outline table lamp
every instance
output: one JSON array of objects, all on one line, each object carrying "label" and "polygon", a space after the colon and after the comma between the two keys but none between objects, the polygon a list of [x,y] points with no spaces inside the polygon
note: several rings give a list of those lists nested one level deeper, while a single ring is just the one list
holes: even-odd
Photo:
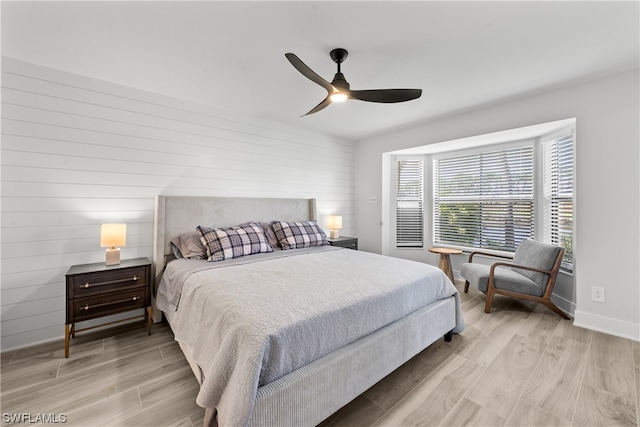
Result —
[{"label": "table lamp", "polygon": [[126,224],[101,224],[101,239],[100,243],[101,247],[107,247],[106,254],[106,265],[115,265],[120,264],[120,249],[115,246],[126,246]]},{"label": "table lamp", "polygon": [[330,230],[330,238],[335,239],[339,237],[339,231],[342,227],[342,216],[328,216],[327,221],[327,226]]}]

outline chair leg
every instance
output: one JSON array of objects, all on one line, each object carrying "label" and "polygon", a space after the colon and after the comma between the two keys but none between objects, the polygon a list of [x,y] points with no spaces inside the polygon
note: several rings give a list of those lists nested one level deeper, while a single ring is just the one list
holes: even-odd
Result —
[{"label": "chair leg", "polygon": [[549,300],[542,301],[544,305],[559,315],[563,318],[569,320],[570,318],[567,314],[556,306],[553,302]]},{"label": "chair leg", "polygon": [[469,286],[469,282],[465,280],[464,291],[464,293],[468,293]]},{"label": "chair leg", "polygon": [[491,288],[488,288],[486,293],[485,312],[486,313],[490,313],[492,298],[494,293]]}]

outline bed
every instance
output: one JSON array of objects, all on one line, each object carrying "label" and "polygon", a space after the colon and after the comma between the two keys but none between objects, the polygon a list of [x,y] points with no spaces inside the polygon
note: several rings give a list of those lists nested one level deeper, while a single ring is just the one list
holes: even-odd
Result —
[{"label": "bed", "polygon": [[176,259],[171,241],[201,225],[208,227],[229,227],[241,224],[268,224],[275,220],[290,223],[317,220],[315,199],[228,198],[224,197],[157,196],[154,229],[155,322],[164,314],[201,387],[196,402],[206,409],[204,425],[313,426],[322,421],[435,341],[462,331],[464,326],[457,290],[442,271],[430,265],[365,252],[322,245],[286,250],[277,249],[216,262]]}]

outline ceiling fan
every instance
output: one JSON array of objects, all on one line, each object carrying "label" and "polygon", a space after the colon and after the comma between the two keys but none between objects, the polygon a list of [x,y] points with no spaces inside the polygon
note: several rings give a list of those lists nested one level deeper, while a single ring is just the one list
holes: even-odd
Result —
[{"label": "ceiling fan", "polygon": [[340,102],[350,99],[373,102],[384,103],[392,103],[403,102],[419,98],[422,92],[422,89],[384,89],[362,90],[351,90],[349,85],[341,71],[341,63],[345,61],[348,55],[348,51],[342,48],[335,48],[330,53],[330,57],[337,65],[337,72],[330,83],[321,77],[305,64],[294,53],[286,53],[285,56],[296,69],[304,76],[326,89],[328,93],[327,97],[305,115],[313,114],[323,109],[333,102]]}]

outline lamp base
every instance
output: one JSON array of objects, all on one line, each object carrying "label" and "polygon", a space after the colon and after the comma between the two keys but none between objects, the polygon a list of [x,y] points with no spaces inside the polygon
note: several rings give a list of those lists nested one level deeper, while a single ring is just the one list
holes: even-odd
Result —
[{"label": "lamp base", "polygon": [[339,230],[330,230],[330,238],[333,239],[339,238]]},{"label": "lamp base", "polygon": [[110,248],[106,250],[106,265],[115,265],[120,264],[120,249],[118,248]]}]

